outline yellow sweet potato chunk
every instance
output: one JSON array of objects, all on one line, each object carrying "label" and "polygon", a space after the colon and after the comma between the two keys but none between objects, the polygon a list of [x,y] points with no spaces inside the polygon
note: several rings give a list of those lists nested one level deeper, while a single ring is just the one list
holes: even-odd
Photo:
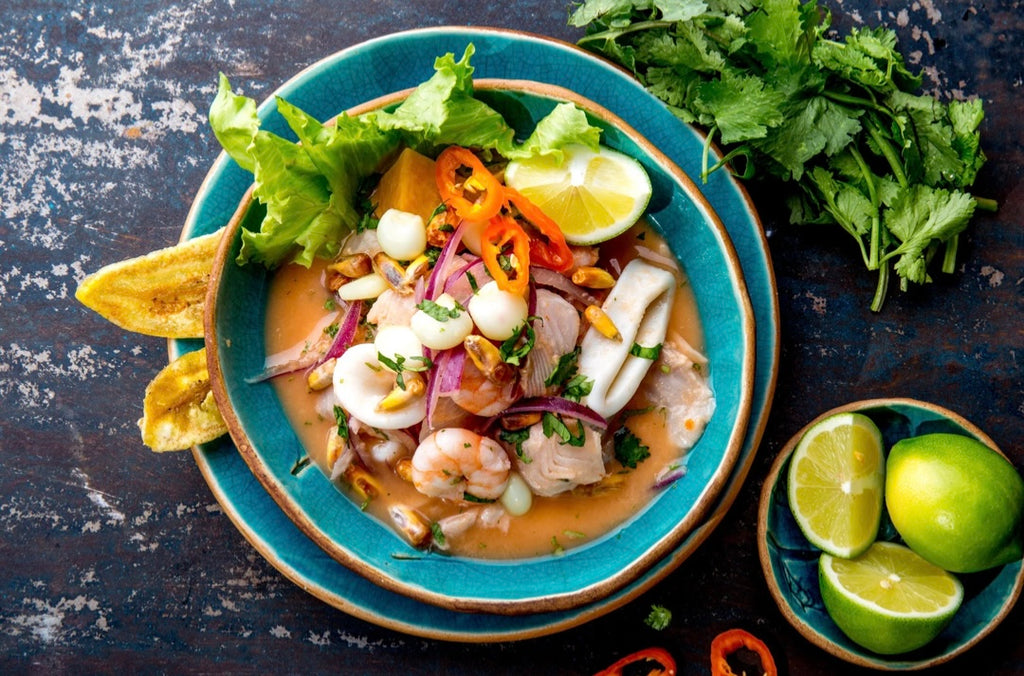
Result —
[{"label": "yellow sweet potato chunk", "polygon": [[156,452],[184,450],[198,444],[209,442],[226,433],[227,429],[218,409],[211,390],[205,348],[182,355],[162,369],[147,386],[143,406],[143,416],[138,422],[144,443]]},{"label": "yellow sweet potato chunk", "polygon": [[76,299],[116,325],[133,332],[167,338],[197,338],[203,336],[203,315],[206,290],[221,235],[219,231],[141,256],[111,264],[86,277],[76,291]]},{"label": "yellow sweet potato chunk", "polygon": [[431,214],[441,201],[437,188],[435,174],[435,161],[407,147],[400,154],[396,161],[383,175],[371,199],[376,205],[374,214],[378,217],[391,208],[420,215],[427,224]]}]

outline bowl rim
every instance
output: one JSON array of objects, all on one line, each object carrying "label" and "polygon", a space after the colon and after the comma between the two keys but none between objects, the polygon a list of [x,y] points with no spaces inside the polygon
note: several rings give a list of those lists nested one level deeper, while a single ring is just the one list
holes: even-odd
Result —
[{"label": "bowl rim", "polygon": [[995,615],[968,640],[955,649],[933,657],[917,660],[900,659],[900,655],[877,655],[866,650],[864,655],[850,650],[834,642],[794,612],[774,573],[768,543],[767,527],[772,500],[781,475],[798,443],[811,427],[834,414],[853,413],[895,406],[918,408],[951,421],[1005,458],[1005,454],[987,434],[961,415],[936,404],[906,397],[883,397],[850,402],[827,411],[814,418],[789,439],[777,455],[762,485],[758,510],[757,542],[760,564],[770,593],[783,616],[808,641],[834,656],[856,665],[886,671],[918,670],[945,663],[974,646],[997,627],[1012,610],[1024,586],[1024,564],[1018,572],[1011,591]]},{"label": "bowl rim", "polygon": [[[220,364],[220,343],[217,332],[216,311],[224,265],[252,201],[252,185],[247,189],[224,231],[208,286],[204,315],[206,351],[212,390],[233,442],[254,475],[292,522],[330,556],[350,569],[382,587],[422,602],[460,611],[517,614],[568,610],[600,600],[642,576],[648,569],[675,549],[715,506],[719,494],[729,481],[732,469],[740,454],[751,414],[756,356],[754,315],[739,259],[724,224],[690,177],[622,118],[589,99],[561,86],[525,79],[481,78],[474,81],[474,90],[511,91],[571,102],[629,138],[679,186],[711,227],[721,247],[731,281],[730,287],[740,309],[740,322],[743,327],[741,371],[736,417],[729,431],[728,442],[720,462],[689,511],[664,535],[616,574],[598,582],[568,591],[513,599],[453,596],[399,580],[354,556],[321,529],[282,488],[277,477],[261,460],[233,407]],[[355,116],[405,99],[414,89],[408,88],[374,98],[344,111]]]}]

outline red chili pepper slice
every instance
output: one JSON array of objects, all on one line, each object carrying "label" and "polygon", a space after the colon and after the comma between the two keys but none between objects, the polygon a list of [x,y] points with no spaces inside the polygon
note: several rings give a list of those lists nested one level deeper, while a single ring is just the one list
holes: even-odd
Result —
[{"label": "red chili pepper slice", "polygon": [[711,670],[712,676],[739,676],[733,669],[728,660],[729,657],[740,651],[747,650],[755,654],[760,663],[761,672],[746,671],[742,673],[757,673],[766,676],[777,676],[777,668],[771,653],[766,644],[745,630],[736,628],[725,631],[714,638],[711,645]]},{"label": "red chili pepper slice", "polygon": [[491,219],[484,231],[481,240],[481,256],[489,273],[501,289],[520,294],[525,293],[529,280],[530,253],[529,239],[522,227],[513,219],[505,215],[497,215]]},{"label": "red chili pepper slice", "polygon": [[456,213],[460,218],[477,221],[486,221],[498,213],[504,200],[504,190],[502,184],[482,163],[472,151],[460,146],[450,146],[438,155],[435,166],[435,178],[440,196]]},{"label": "red chili pepper slice", "polygon": [[573,254],[567,243],[560,227],[529,199],[511,187],[505,186],[506,201],[518,212],[519,217],[535,230],[538,236],[531,234],[530,242],[531,263],[560,272],[566,272],[571,269],[574,263]]},{"label": "red chili pepper slice", "polygon": [[621,676],[625,668],[631,665],[654,661],[661,668],[653,667],[647,674],[662,674],[666,676],[676,676],[676,662],[667,651],[661,648],[652,647],[641,650],[622,658],[593,676]]}]

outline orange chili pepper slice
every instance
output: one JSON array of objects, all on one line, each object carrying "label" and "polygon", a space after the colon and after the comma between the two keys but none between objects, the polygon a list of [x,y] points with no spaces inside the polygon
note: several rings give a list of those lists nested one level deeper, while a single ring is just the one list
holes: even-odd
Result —
[{"label": "orange chili pepper slice", "polygon": [[646,662],[655,662],[661,668],[653,667],[647,674],[662,674],[666,676],[676,676],[676,662],[667,651],[661,648],[651,647],[633,653],[624,657],[602,671],[598,672],[593,676],[621,676],[625,668],[633,665],[642,664]]},{"label": "orange chili pepper slice", "polygon": [[766,644],[745,630],[734,628],[721,633],[713,639],[711,646],[711,670],[712,676],[739,676],[733,669],[727,658],[742,650],[752,651],[760,662],[761,672],[746,671],[742,673],[752,674],[756,673],[765,676],[777,676],[777,668],[771,653]]},{"label": "orange chili pepper slice", "polygon": [[529,280],[530,253],[529,239],[522,227],[513,219],[505,215],[497,215],[491,219],[484,231],[481,240],[481,256],[488,272],[501,289],[520,294],[525,293]]},{"label": "orange chili pepper slice", "polygon": [[571,269],[574,263],[573,254],[566,241],[560,227],[538,207],[522,194],[510,187],[505,187],[506,202],[518,212],[518,216],[536,231],[536,236],[531,232],[530,243],[531,263],[563,273]]},{"label": "orange chili pepper slice", "polygon": [[451,207],[459,218],[477,221],[486,221],[498,213],[504,201],[504,189],[501,183],[483,164],[472,151],[460,146],[449,146],[438,156],[435,166],[435,178],[441,199]]}]

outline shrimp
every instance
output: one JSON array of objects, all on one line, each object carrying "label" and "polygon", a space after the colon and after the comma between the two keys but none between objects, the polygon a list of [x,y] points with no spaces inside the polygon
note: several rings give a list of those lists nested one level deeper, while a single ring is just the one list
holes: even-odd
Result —
[{"label": "shrimp", "polygon": [[504,448],[496,441],[463,428],[444,428],[428,436],[420,443],[412,457],[412,477],[415,488],[424,495],[455,500],[496,500],[502,495],[508,482],[511,466],[510,460]]},{"label": "shrimp", "polygon": [[460,389],[451,394],[452,401],[465,411],[479,416],[488,417],[499,414],[521,397],[521,389],[518,382],[514,379],[505,383],[496,383],[489,378],[467,357],[463,370]]}]

